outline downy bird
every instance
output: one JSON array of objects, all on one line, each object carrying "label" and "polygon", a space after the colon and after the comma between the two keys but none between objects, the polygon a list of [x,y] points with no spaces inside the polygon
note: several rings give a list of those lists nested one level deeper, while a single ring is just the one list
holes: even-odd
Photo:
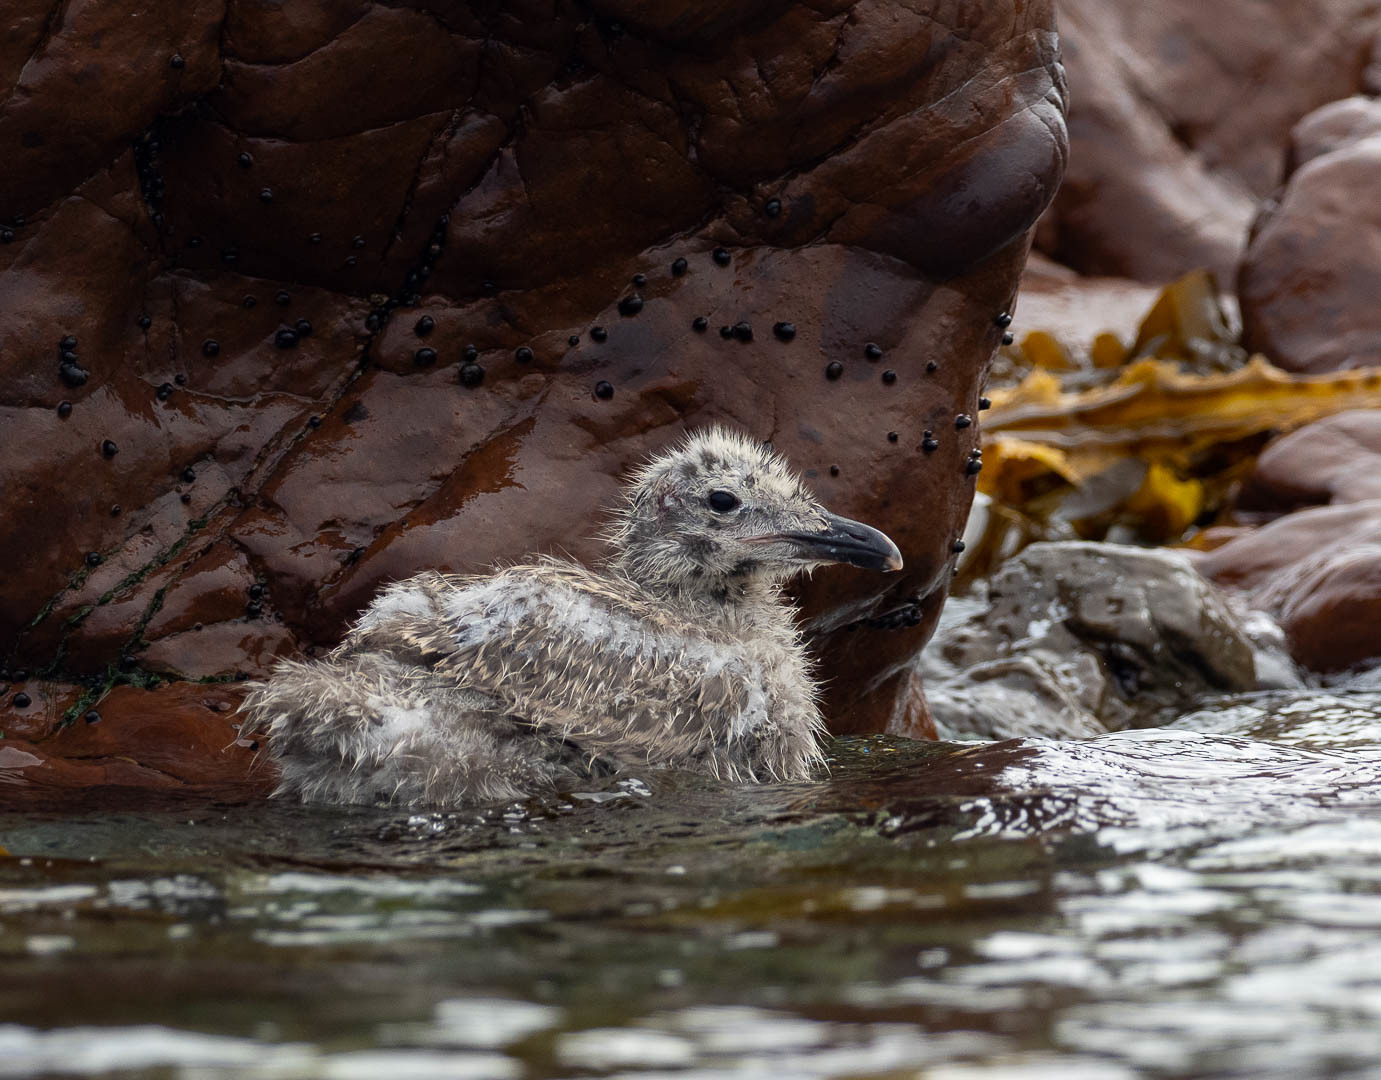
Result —
[{"label": "downy bird", "polygon": [[792,609],[780,592],[788,578],[828,563],[880,570],[901,569],[898,547],[881,531],[826,511],[779,455],[741,433],[719,427],[695,432],[633,474],[606,536],[613,553],[598,569],[548,557],[476,577],[427,571],[385,587],[329,655],[317,661],[282,661],[266,682],[253,686],[241,710],[263,730],[282,775],[276,793],[309,802],[451,807],[498,802],[564,788],[595,775],[657,764],[695,770],[731,781],[801,780],[822,762],[817,688]]}]

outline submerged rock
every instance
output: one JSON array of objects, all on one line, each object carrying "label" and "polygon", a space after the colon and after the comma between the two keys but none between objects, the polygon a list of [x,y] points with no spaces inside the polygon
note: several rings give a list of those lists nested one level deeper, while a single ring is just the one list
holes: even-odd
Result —
[{"label": "submerged rock", "polygon": [[1208,692],[1252,690],[1260,685],[1251,640],[1243,622],[1181,552],[1072,541],[1035,544],[1005,564],[968,596],[954,599],[918,666],[942,738],[1082,737],[1154,722],[1167,710],[1181,709]]}]

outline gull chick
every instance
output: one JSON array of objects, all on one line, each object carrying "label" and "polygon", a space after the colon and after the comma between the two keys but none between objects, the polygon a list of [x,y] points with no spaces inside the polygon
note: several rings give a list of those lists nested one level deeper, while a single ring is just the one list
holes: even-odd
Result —
[{"label": "gull chick", "polygon": [[792,608],[783,601],[781,585],[800,572],[836,562],[880,571],[902,568],[898,547],[880,531],[826,511],[781,458],[741,433],[718,428],[698,432],[646,464],[631,479],[608,535],[613,555],[597,570],[550,557],[478,577],[426,572],[385,587],[326,659],[278,664],[268,681],[254,686],[241,709],[263,730],[282,774],[276,793],[309,802],[457,806],[496,802],[563,788],[592,776],[651,764],[686,768],[730,780],[802,780],[822,761],[817,691]]}]

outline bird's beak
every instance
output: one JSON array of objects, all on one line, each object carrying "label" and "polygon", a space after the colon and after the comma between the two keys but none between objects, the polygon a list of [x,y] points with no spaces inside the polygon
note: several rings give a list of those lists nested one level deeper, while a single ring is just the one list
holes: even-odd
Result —
[{"label": "bird's beak", "polygon": [[894,571],[902,569],[903,559],[895,543],[884,533],[865,524],[826,512],[827,527],[821,532],[786,533],[760,539],[782,541],[794,545],[803,558],[809,561],[843,563],[867,569]]}]

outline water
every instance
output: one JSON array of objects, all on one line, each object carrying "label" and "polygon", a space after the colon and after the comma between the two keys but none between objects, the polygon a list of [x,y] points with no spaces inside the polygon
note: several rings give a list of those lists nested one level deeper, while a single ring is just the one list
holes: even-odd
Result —
[{"label": "water", "polygon": [[1124,732],[1079,742],[1024,740],[971,747],[868,738],[835,743],[831,778],[816,784],[732,789],[684,775],[651,772],[636,781],[483,813],[415,814],[92,794],[87,802],[0,812],[0,1076],[253,1077],[715,1080],[1212,1077],[1377,1077],[1381,1062],[1381,693],[1314,690],[1247,695],[1209,704],[1166,729]]}]

